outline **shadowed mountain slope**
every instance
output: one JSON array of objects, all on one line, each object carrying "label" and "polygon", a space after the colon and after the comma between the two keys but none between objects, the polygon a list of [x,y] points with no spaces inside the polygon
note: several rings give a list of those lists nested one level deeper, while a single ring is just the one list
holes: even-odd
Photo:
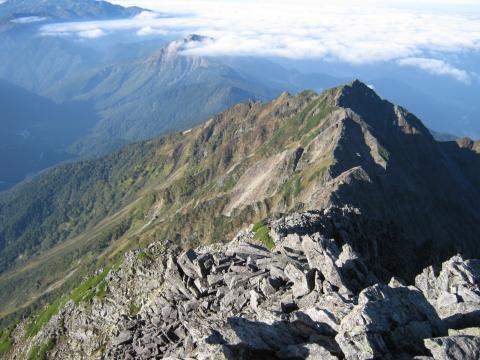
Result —
[{"label": "shadowed mountain slope", "polygon": [[67,103],[60,105],[0,79],[0,106],[2,110],[0,132],[1,151],[0,156],[0,191],[5,189],[22,180],[27,176],[70,157],[66,150],[67,146],[81,136],[86,134],[95,122],[95,114],[92,108],[83,104]]}]

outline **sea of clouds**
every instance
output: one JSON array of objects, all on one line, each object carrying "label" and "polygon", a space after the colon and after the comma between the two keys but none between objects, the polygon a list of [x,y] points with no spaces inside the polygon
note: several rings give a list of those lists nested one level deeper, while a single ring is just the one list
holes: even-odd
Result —
[{"label": "sea of clouds", "polygon": [[193,33],[204,35],[212,38],[197,43],[185,50],[186,54],[194,55],[263,56],[299,59],[312,58],[356,64],[368,64],[380,62],[392,62],[400,66],[414,67],[433,74],[449,76],[467,84],[478,75],[448,60],[452,54],[480,51],[480,4],[478,0],[461,0],[377,1],[373,0],[355,1],[336,1],[335,5],[325,1],[300,0],[294,1],[274,0],[178,0],[174,1],[138,0],[116,0],[112,2],[125,6],[141,6],[154,12],[144,12],[131,19],[53,24],[44,25],[41,29],[43,35],[76,36],[84,38],[96,38],[121,30],[132,30],[140,37],[151,35],[185,35]]}]

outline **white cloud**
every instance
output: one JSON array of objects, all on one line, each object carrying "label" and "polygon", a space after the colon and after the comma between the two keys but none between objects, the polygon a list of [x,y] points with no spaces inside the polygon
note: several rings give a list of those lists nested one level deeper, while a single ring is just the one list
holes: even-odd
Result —
[{"label": "white cloud", "polygon": [[106,35],[106,34],[102,29],[98,28],[94,29],[90,29],[78,32],[77,35],[82,38],[86,38],[93,39],[101,37]]},{"label": "white cloud", "polygon": [[419,58],[430,52],[450,54],[462,51],[480,51],[480,8],[477,0],[453,0],[388,1],[362,0],[337,0],[333,6],[331,2],[316,0],[298,0],[294,2],[285,0],[231,0],[227,1],[217,0],[116,0],[115,3],[126,6],[136,5],[155,10],[156,12],[144,12],[131,19],[74,23],[53,24],[42,27],[42,32],[49,35],[82,32],[97,29],[107,32],[122,30],[132,30],[140,36],[152,34],[175,34],[182,35],[196,33],[212,37],[215,41],[202,42],[187,50],[186,54],[213,55],[278,56],[292,58],[319,58],[356,64],[375,63],[410,58]]},{"label": "white cloud", "polygon": [[45,17],[33,16],[30,16],[26,17],[22,17],[11,20],[11,22],[16,23],[24,24],[29,23],[41,22],[46,20],[46,18]]},{"label": "white cloud", "polygon": [[470,75],[467,71],[459,69],[442,60],[429,58],[415,57],[408,58],[400,59],[396,62],[400,65],[405,66],[411,66],[419,68],[432,74],[439,75],[444,75],[451,76],[461,82],[470,83],[471,80]]},{"label": "white cloud", "polygon": [[138,30],[136,33],[137,36],[159,35],[167,35],[168,33],[169,32],[162,29],[154,28],[151,26],[145,26]]},{"label": "white cloud", "polygon": [[58,29],[50,29],[46,28],[40,32],[42,36],[57,36],[64,37],[75,36],[79,38],[86,39],[95,39],[106,35],[107,33],[102,29],[98,27],[79,27],[74,31],[70,28],[63,28],[62,30]]},{"label": "white cloud", "polygon": [[134,17],[138,20],[145,20],[154,19],[158,17],[158,14],[153,11],[142,11],[142,12]]}]

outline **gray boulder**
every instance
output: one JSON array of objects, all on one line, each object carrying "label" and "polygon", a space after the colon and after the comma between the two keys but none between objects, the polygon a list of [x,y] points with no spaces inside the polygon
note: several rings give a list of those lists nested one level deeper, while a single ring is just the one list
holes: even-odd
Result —
[{"label": "gray boulder", "polygon": [[314,283],[314,272],[305,273],[300,269],[292,264],[288,264],[284,269],[285,274],[293,284],[292,291],[295,298],[301,297],[309,293],[313,289]]},{"label": "gray boulder", "polygon": [[472,336],[450,336],[446,337],[442,337],[425,340],[425,346],[429,349],[436,360],[476,360],[480,359],[480,337]]},{"label": "gray boulder", "polygon": [[330,353],[330,352],[323,347],[315,343],[308,343],[302,344],[290,345],[282,349],[276,353],[276,356],[281,359],[306,359],[313,360],[317,359],[328,360],[337,360],[338,358]]},{"label": "gray boulder", "polygon": [[414,355],[422,355],[425,351],[422,340],[428,338],[444,335],[445,331],[439,318],[432,306],[427,302],[421,292],[412,287],[403,287],[391,288],[385,285],[377,284],[362,291],[359,296],[358,303],[349,314],[344,317],[340,325],[336,339],[347,359],[360,359],[383,358],[403,352]]},{"label": "gray boulder", "polygon": [[115,346],[122,345],[129,343],[131,343],[133,339],[133,335],[131,331],[126,330],[119,333],[117,337],[116,337],[112,340],[112,344]]},{"label": "gray boulder", "polygon": [[434,307],[449,329],[450,328],[459,329],[469,327],[480,326],[480,260],[465,260],[458,254],[442,264],[441,270],[437,277],[432,267],[428,267],[419,275],[415,279],[416,286],[423,292],[427,299]]},{"label": "gray boulder", "polygon": [[[121,269],[112,269],[105,279],[105,295],[77,304],[70,302],[29,342],[38,345],[55,338],[55,347],[47,356],[57,359],[75,359],[78,353],[90,358],[135,359],[167,358],[174,359],[337,359],[433,359],[478,358],[478,326],[467,323],[479,310],[478,261],[455,257],[445,263],[437,275],[431,267],[417,277],[418,290],[379,268],[375,259],[366,260],[359,255],[360,248],[338,229],[348,226],[348,219],[342,221],[346,208],[337,212],[312,212],[292,215],[268,223],[276,246],[270,251],[256,242],[250,227],[228,244],[214,244],[183,252],[166,242],[148,248],[148,262],[133,252],[127,253]],[[435,308],[448,325],[458,316],[463,320],[447,333]],[[371,270],[384,281],[391,279],[389,286],[380,283]],[[15,358],[26,358],[30,349],[26,349]],[[21,343],[14,346],[21,350]]]}]

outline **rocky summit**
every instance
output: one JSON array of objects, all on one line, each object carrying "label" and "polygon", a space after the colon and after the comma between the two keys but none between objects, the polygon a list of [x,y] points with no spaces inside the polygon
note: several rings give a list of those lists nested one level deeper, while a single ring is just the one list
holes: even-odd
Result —
[{"label": "rocky summit", "polygon": [[22,322],[11,332],[15,343],[6,358],[23,359],[30,354],[48,353],[48,358],[61,359],[352,359],[479,359],[480,352],[480,260],[467,260],[458,255],[443,263],[441,268],[428,267],[416,276],[414,285],[392,275],[375,258],[366,258],[367,251],[358,245],[370,231],[373,237],[385,225],[375,221],[368,223],[358,209],[344,206],[294,214],[255,224],[239,232],[230,243],[204,246],[184,251],[168,240],[154,243],[143,251],[137,250],[126,253],[123,264],[109,270],[103,282],[91,289],[93,293],[77,302],[69,301],[32,337],[27,337],[32,325],[27,321]]}]

